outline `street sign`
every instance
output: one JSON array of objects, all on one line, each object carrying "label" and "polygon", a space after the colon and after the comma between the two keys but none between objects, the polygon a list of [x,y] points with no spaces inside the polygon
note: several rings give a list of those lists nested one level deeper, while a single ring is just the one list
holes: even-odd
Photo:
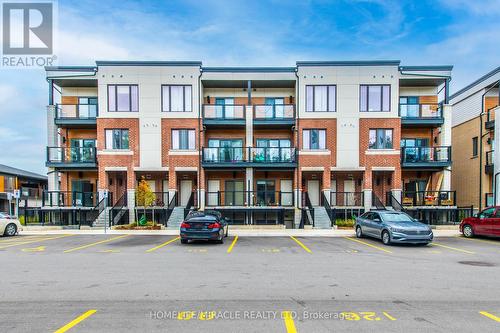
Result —
[{"label": "street sign", "polygon": [[13,192],[13,196],[14,198],[19,199],[20,197],[20,190],[14,190]]}]

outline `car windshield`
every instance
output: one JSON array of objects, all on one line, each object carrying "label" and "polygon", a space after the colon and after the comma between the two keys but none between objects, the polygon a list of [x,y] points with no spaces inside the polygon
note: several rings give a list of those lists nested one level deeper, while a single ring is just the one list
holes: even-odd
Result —
[{"label": "car windshield", "polygon": [[382,217],[383,217],[384,221],[398,223],[413,222],[413,221],[408,215],[399,213],[381,213]]}]

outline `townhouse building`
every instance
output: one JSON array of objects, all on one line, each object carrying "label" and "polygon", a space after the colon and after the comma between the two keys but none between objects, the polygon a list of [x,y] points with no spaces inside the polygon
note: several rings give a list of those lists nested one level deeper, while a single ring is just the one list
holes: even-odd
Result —
[{"label": "townhouse building", "polygon": [[279,224],[291,229],[308,225],[329,228],[338,216],[348,217],[376,207],[403,210],[431,222],[450,219],[456,207],[456,194],[451,188],[451,108],[448,95],[452,66],[401,66],[399,61],[303,61],[292,67],[204,67],[201,62],[163,61],[98,61],[94,67],[46,67],[46,74],[49,85],[47,166],[49,170],[49,190],[45,193],[43,211],[50,219],[95,220],[94,225],[101,223],[104,216],[114,223],[134,222],[137,203],[135,190],[139,181],[145,179],[155,194],[153,207],[169,226],[175,227],[189,209],[218,209],[235,224]]},{"label": "townhouse building", "polygon": [[495,124],[495,114],[499,109],[500,89],[500,66],[450,96],[453,113],[452,124],[452,153],[454,166],[453,173],[453,189],[457,191],[457,202],[460,206],[473,204],[474,208],[478,210],[494,204],[495,174],[499,171],[494,169],[499,166],[495,161],[495,131],[499,129]]}]

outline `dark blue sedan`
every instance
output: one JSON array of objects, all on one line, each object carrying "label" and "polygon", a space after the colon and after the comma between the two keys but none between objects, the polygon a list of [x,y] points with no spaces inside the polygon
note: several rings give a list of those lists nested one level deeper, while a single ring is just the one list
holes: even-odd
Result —
[{"label": "dark blue sedan", "polygon": [[433,239],[433,234],[432,230],[429,226],[414,219],[405,213],[401,212],[386,210],[382,211],[373,211],[367,212],[356,218],[355,230],[358,238],[366,236],[374,237],[382,240],[385,245],[393,243],[403,243],[426,244],[430,243]]},{"label": "dark blue sedan", "polygon": [[228,236],[228,225],[227,221],[219,212],[213,211],[209,211],[205,212],[191,212],[180,225],[180,236],[182,244],[187,244],[191,240],[212,240],[220,243],[224,243],[224,238]]}]

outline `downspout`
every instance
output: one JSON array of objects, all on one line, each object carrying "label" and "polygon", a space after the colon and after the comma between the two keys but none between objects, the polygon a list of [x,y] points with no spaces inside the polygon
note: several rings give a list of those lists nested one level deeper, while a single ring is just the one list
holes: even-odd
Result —
[{"label": "downspout", "polygon": [[[297,182],[296,187],[299,191],[298,190],[297,195],[301,192],[302,186],[302,182],[299,183],[299,178],[300,166],[299,162],[300,158],[299,157],[300,141],[299,135],[300,137],[299,126],[299,108],[300,86],[300,78],[298,74],[298,66],[295,71],[295,75],[297,79],[296,87],[295,106],[296,104],[295,113],[296,124],[293,130],[296,134],[296,139],[295,137],[296,144],[295,148],[296,150],[297,168],[295,169]],[[301,208],[301,202],[297,202],[296,206]],[[298,201],[299,198],[297,197]]]},{"label": "downspout", "polygon": [[[200,151],[198,161],[198,171],[199,169],[197,182],[198,184],[198,196],[202,195],[201,194],[201,186],[200,182],[201,178],[201,172],[205,172],[201,168],[201,161],[203,154],[203,149],[201,145],[201,133],[205,130],[202,128],[201,109],[203,104],[201,100],[200,101],[201,95],[201,83],[202,69],[200,66],[200,73],[198,77],[198,117],[199,125],[198,146]],[[197,205],[199,206],[201,199],[199,196]]]}]

